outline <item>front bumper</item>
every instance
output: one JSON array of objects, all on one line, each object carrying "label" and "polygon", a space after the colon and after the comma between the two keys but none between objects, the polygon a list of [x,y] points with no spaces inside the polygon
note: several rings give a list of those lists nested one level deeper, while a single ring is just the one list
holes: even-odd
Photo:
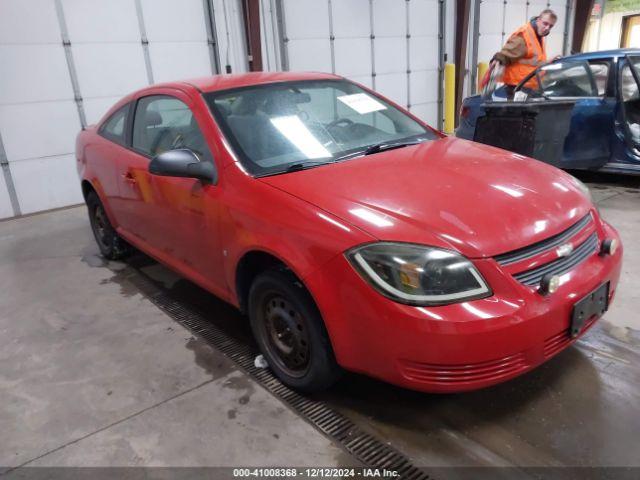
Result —
[{"label": "front bumper", "polygon": [[[473,262],[494,290],[494,295],[488,298],[438,307],[413,307],[394,302],[379,294],[365,282],[341,254],[305,280],[324,318],[338,363],[346,369],[368,375],[403,387],[430,392],[453,392],[483,388],[517,376],[536,367],[577,340],[568,336],[573,305],[604,282],[610,282],[609,301],[614,297],[621,270],[622,250],[621,246],[614,255],[601,256],[596,253],[561,277],[561,285],[553,295],[544,296],[503,272],[495,260],[489,258]],[[603,235],[620,241],[617,232],[605,223]],[[592,318],[582,331],[581,336],[596,321]]]}]

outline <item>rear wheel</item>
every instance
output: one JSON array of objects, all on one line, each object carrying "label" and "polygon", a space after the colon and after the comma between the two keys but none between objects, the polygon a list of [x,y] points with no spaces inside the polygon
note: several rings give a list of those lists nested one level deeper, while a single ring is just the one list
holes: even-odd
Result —
[{"label": "rear wheel", "polygon": [[86,199],[91,227],[95,238],[101,253],[104,257],[110,260],[116,260],[124,257],[130,253],[130,247],[117,233],[111,224],[107,216],[103,205],[99,198],[95,192],[91,192],[87,195]]},{"label": "rear wheel", "polygon": [[261,351],[275,374],[287,385],[293,388],[308,392],[326,389],[339,378],[341,371],[335,359],[324,323],[316,306],[308,292],[290,272],[282,270],[271,270],[259,275],[252,285],[249,296],[249,313],[252,329]]}]

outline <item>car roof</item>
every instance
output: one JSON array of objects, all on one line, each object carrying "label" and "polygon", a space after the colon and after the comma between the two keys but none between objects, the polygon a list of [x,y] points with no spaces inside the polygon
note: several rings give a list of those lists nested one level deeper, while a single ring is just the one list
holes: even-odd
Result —
[{"label": "car roof", "polygon": [[581,53],[574,55],[566,57],[567,59],[576,60],[592,60],[596,59],[605,58],[618,57],[626,55],[640,55],[640,49],[634,48],[626,48],[624,49],[617,49],[601,51],[589,52]]},{"label": "car roof", "polygon": [[204,93],[265,84],[292,81],[339,79],[343,78],[333,74],[314,72],[253,72],[249,73],[213,75],[211,76],[182,80],[153,86],[155,87],[174,87],[178,84],[187,84],[195,88]]},{"label": "car roof", "polygon": [[150,85],[133,92],[123,97],[106,112],[96,124],[100,125],[117,110],[137,96],[152,94],[158,89],[167,88],[177,89],[183,91],[194,88],[203,93],[227,90],[236,88],[282,82],[312,80],[339,80],[344,78],[334,74],[315,72],[252,72],[239,74],[225,74],[159,83]]}]

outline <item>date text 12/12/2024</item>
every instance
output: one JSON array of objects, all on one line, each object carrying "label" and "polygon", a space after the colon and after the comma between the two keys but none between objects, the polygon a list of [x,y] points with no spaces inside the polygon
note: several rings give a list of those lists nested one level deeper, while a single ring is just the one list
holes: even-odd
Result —
[{"label": "date text 12/12/2024", "polygon": [[372,468],[331,468],[307,467],[305,468],[235,468],[233,471],[233,478],[294,478],[298,477],[305,478],[394,478],[399,476],[398,471],[384,469]]}]

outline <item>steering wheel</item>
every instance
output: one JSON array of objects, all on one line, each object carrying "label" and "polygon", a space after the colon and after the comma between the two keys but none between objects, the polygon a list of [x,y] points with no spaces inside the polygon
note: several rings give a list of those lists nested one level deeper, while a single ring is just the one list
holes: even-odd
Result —
[{"label": "steering wheel", "polygon": [[171,149],[176,149],[185,147],[184,146],[184,137],[182,133],[178,133],[178,134],[173,140],[171,144]]},{"label": "steering wheel", "polygon": [[354,122],[348,118],[339,118],[331,122],[327,125],[327,128],[331,128],[337,126],[341,124],[345,124],[343,125],[346,126],[354,124]]},{"label": "steering wheel", "polygon": [[170,129],[165,127],[157,134],[152,143],[150,146],[150,151],[151,155],[156,155],[156,152],[161,143],[170,131]]}]

